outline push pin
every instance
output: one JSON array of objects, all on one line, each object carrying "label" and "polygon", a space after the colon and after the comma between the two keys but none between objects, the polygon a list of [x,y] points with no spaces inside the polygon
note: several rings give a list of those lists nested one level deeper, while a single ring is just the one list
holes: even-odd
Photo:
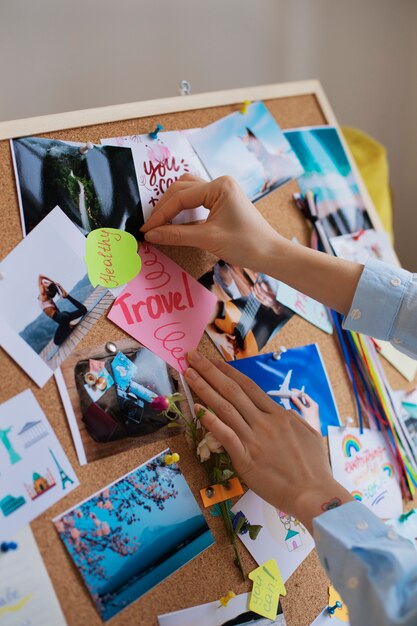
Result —
[{"label": "push pin", "polygon": [[156,140],[158,137],[158,133],[164,129],[164,128],[161,124],[157,124],[155,130],[149,133],[149,137],[154,140]]},{"label": "push pin", "polygon": [[84,155],[85,154],[90,150],[94,148],[94,146],[92,142],[88,141],[85,145],[80,147],[79,150],[80,154]]},{"label": "push pin", "polygon": [[248,110],[249,105],[250,107],[251,101],[249,100],[245,100],[242,107],[240,111],[241,114],[247,114]]},{"label": "push pin", "polygon": [[227,607],[231,599],[236,597],[236,594],[231,590],[230,589],[226,595],[227,596],[222,597],[219,599],[220,605],[220,607]]},{"label": "push pin", "polygon": [[354,423],[354,421],[352,417],[347,417],[345,423],[339,427],[340,431],[344,431],[349,427],[351,427]]},{"label": "push pin", "polygon": [[360,229],[356,234],[352,235],[352,239],[355,241],[357,241],[365,234],[365,230],[364,229]]},{"label": "push pin", "polygon": [[2,542],[0,545],[0,552],[5,553],[9,552],[7,551],[15,550],[18,548],[18,544],[15,542]]},{"label": "push pin", "polygon": [[280,360],[283,353],[284,354],[287,350],[285,346],[280,346],[280,348],[276,351],[273,352],[272,357],[275,360]]},{"label": "push pin", "polygon": [[165,463],[165,465],[171,465],[174,463],[178,463],[180,459],[180,455],[178,453],[174,453],[172,454],[166,454],[164,459]]},{"label": "push pin", "polygon": [[205,493],[208,498],[212,498],[214,496],[215,492],[215,491],[212,487],[208,487],[205,489]]},{"label": "push pin", "polygon": [[329,614],[330,615],[334,615],[335,611],[338,609],[342,608],[342,604],[340,601],[336,601],[334,605],[333,606],[329,606],[327,607],[327,611]]},{"label": "push pin", "polygon": [[115,343],[111,342],[107,342],[105,345],[105,347],[106,351],[112,354],[115,354],[117,351],[117,347]]},{"label": "push pin", "polygon": [[179,89],[180,95],[183,96],[190,95],[191,91],[191,87],[190,83],[186,80],[181,80],[180,82]]}]

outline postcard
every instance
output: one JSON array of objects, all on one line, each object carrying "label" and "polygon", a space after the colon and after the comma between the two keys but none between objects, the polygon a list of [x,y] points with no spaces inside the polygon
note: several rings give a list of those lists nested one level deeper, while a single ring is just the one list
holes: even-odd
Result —
[{"label": "postcard", "polygon": [[[149,218],[155,205],[172,183],[179,179],[184,174],[189,173],[209,181],[207,173],[187,138],[191,134],[190,131],[169,131],[167,132],[159,132],[156,139],[152,139],[148,134],[102,139],[101,143],[105,145],[124,147],[129,147],[132,152],[145,222]],[[195,209],[183,211],[172,222],[177,224],[206,219],[209,211],[203,207]]]},{"label": "postcard", "polygon": [[329,427],[329,447],[332,469],[334,478],[351,493],[354,498],[362,503],[376,515],[383,519],[398,517],[402,512],[402,498],[399,480],[399,471],[394,458],[381,431],[365,429],[361,435],[359,428],[350,428],[342,429],[334,427]]},{"label": "postcard", "polygon": [[276,298],[278,302],[287,307],[296,313],[301,317],[330,335],[333,331],[333,327],[326,308],[323,304],[289,286],[282,282],[279,282]]},{"label": "postcard", "polygon": [[414,508],[402,515],[398,518],[389,519],[385,520],[387,525],[391,527],[399,535],[410,541],[417,551],[417,509]]},{"label": "postcard", "polygon": [[252,491],[248,490],[232,508],[233,514],[241,511],[250,523],[255,525],[260,524],[262,528],[256,540],[250,539],[249,534],[239,534],[239,537],[259,566],[270,559],[275,559],[284,582],[288,579],[304,560],[314,547],[314,540],[305,528],[296,518],[281,511],[266,502]]},{"label": "postcard", "polygon": [[0,300],[2,304],[0,315],[0,344],[22,368],[39,386],[43,386],[62,361],[85,335],[114,299],[108,290],[100,286],[93,288],[88,278],[84,261],[85,249],[85,238],[57,206],[26,238],[22,240],[0,264],[0,270],[4,276],[0,283]]},{"label": "postcard", "polygon": [[20,207],[23,233],[27,234],[45,218],[56,206],[60,206],[67,217],[85,234],[99,227],[111,227],[128,231],[135,235],[143,224],[143,216],[132,154],[131,150],[116,147],[77,143],[37,137],[25,137],[10,141]]},{"label": "postcard", "polygon": [[333,393],[319,348],[317,344],[312,344],[275,353],[262,354],[257,356],[233,362],[233,366],[253,380],[275,401],[286,409],[296,409],[309,424],[326,436],[328,426],[341,424]]},{"label": "postcard", "polygon": [[216,298],[209,290],[205,288],[171,259],[155,248],[146,244],[140,246],[139,253],[142,260],[142,270],[124,289],[117,298],[108,315],[109,319],[164,360],[178,371],[183,372],[187,366],[186,355],[188,351],[197,347],[208,321],[212,318]]},{"label": "postcard", "polygon": [[302,174],[303,168],[277,123],[263,102],[255,102],[249,105],[244,115],[238,111],[223,118],[190,135],[189,140],[212,178],[227,175],[234,177],[252,201],[256,200]]},{"label": "postcard", "polygon": [[356,232],[365,229],[373,228],[364,204],[357,178],[341,141],[337,128],[330,126],[320,126],[303,128],[285,131],[284,134],[302,165],[304,172],[297,180],[302,194],[310,191],[314,194],[320,220],[329,238]]},{"label": "postcard", "polygon": [[31,530],[29,526],[25,527],[12,537],[18,546],[16,550],[9,550],[6,554],[1,554],[0,563],[0,621],[3,626],[66,626],[66,622],[52,584]]},{"label": "postcard", "polygon": [[331,245],[335,253],[338,257],[358,263],[363,264],[370,258],[374,258],[393,265],[397,265],[397,259],[391,244],[388,234],[384,231],[376,231],[372,228],[354,233],[330,238]]},{"label": "postcard", "polygon": [[249,609],[249,603],[250,593],[243,593],[231,599],[226,607],[220,605],[218,600],[200,605],[190,608],[158,616],[159,626],[202,626],[243,626],[247,625],[260,626],[287,626],[281,605],[279,603],[276,619],[272,620],[267,619],[255,613]]},{"label": "postcard", "polygon": [[210,530],[177,464],[165,465],[164,457],[169,452],[169,448],[53,520],[58,533],[82,578],[102,619],[107,621],[214,543]]},{"label": "postcard", "polygon": [[115,353],[108,353],[106,342],[74,351],[62,364],[55,376],[72,434],[80,465],[147,444],[166,439],[181,432],[178,428],[167,427],[176,414],[162,414],[160,408],[153,408],[152,401],[159,396],[172,397],[174,393],[180,393],[184,399],[176,404],[186,418],[191,419],[190,408],[186,400],[188,393],[187,384],[177,371],[155,354],[134,340],[129,338],[114,341]]},{"label": "postcard", "polygon": [[79,482],[55,434],[31,390],[26,390],[0,405],[0,541],[7,540],[23,526],[38,516],[78,486]]},{"label": "postcard", "polygon": [[402,391],[393,391],[393,400],[395,404],[396,412],[405,437],[415,462],[417,462],[417,394],[416,390],[409,393]]},{"label": "postcard", "polygon": [[264,274],[230,265],[221,260],[210,270],[199,278],[199,282],[214,294],[217,303],[206,327],[206,332],[224,358],[229,361],[256,355],[267,343],[286,323],[294,315],[291,310],[277,301],[278,281]]}]

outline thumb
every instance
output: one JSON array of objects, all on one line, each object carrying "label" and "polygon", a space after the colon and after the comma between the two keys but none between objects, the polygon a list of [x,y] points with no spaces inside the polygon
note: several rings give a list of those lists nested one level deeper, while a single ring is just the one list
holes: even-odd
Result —
[{"label": "thumb", "polygon": [[199,225],[166,225],[153,229],[145,234],[145,240],[150,243],[165,245],[185,246],[205,248],[207,247],[206,238],[207,240],[205,224],[201,224]]}]

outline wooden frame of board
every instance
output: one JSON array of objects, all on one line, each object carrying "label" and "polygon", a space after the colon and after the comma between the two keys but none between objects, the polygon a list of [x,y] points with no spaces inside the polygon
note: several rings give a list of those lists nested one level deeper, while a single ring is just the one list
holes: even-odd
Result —
[{"label": "wooden frame of board", "polygon": [[[61,130],[100,124],[104,123],[185,111],[240,103],[246,100],[261,100],[299,96],[309,94],[313,94],[317,100],[328,124],[338,126],[336,117],[321,85],[318,80],[303,81],[268,85],[182,96],[88,109],[58,114],[53,114],[3,122],[0,122],[0,140]],[[360,190],[376,230],[382,229],[382,225],[368,192],[359,175]],[[358,173],[354,160],[350,159],[354,172]],[[342,141],[349,157],[350,153],[341,134]]]},{"label": "wooden frame of board", "polygon": [[[18,204],[8,138],[41,134],[63,140],[84,141],[119,135],[150,132],[160,120],[167,130],[203,126],[238,109],[245,100],[264,100],[282,128],[328,124],[337,126],[336,118],[319,81],[312,80],[169,98],[24,119],[0,123],[0,247],[0,259],[6,256],[22,238]],[[4,351],[0,349],[0,403],[28,387],[33,390],[63,446],[80,480],[80,487],[35,520],[31,525],[68,622],[69,626],[98,626],[102,623],[80,578],[51,524],[51,519],[163,450],[160,443],[133,449],[79,468],[62,401],[52,378],[42,389],[37,388]],[[231,589],[238,593],[250,590],[248,581],[243,582],[233,563],[233,554],[222,521],[204,511],[217,543],[112,619],[113,626],[156,626],[158,614],[181,609],[217,599]],[[295,315],[262,351],[269,352],[284,345],[288,348],[315,342],[319,344],[342,419],[354,414],[354,402],[343,362],[335,340],[299,317]],[[307,558],[286,583],[288,595],[282,602],[288,626],[308,626],[328,602],[328,582],[314,551]],[[258,201],[257,207],[270,223],[288,237],[295,235],[301,243],[309,244],[309,226],[293,205],[292,194],[299,189],[295,180]],[[199,499],[199,489],[207,485],[205,474],[183,435],[169,438],[168,446],[181,454],[181,468],[195,496]],[[214,256],[193,249],[169,247],[167,253],[194,276],[199,277],[214,264]],[[103,316],[82,341],[81,349],[97,346],[105,341],[123,341],[127,336]],[[383,227],[341,134],[340,135],[355,174],[368,212],[376,229]],[[404,381],[389,365],[383,364],[391,382],[397,388],[404,387]],[[209,339],[204,336],[199,348],[210,356],[219,356]],[[242,559],[247,573],[257,566],[242,545]]]}]

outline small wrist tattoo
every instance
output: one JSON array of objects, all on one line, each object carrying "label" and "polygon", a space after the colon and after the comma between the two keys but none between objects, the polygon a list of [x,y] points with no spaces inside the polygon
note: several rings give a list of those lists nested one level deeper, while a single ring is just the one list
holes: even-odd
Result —
[{"label": "small wrist tattoo", "polygon": [[321,506],[322,511],[328,511],[332,509],[336,508],[342,505],[341,499],[336,497],[334,498],[333,498],[327,502],[323,503]]}]

